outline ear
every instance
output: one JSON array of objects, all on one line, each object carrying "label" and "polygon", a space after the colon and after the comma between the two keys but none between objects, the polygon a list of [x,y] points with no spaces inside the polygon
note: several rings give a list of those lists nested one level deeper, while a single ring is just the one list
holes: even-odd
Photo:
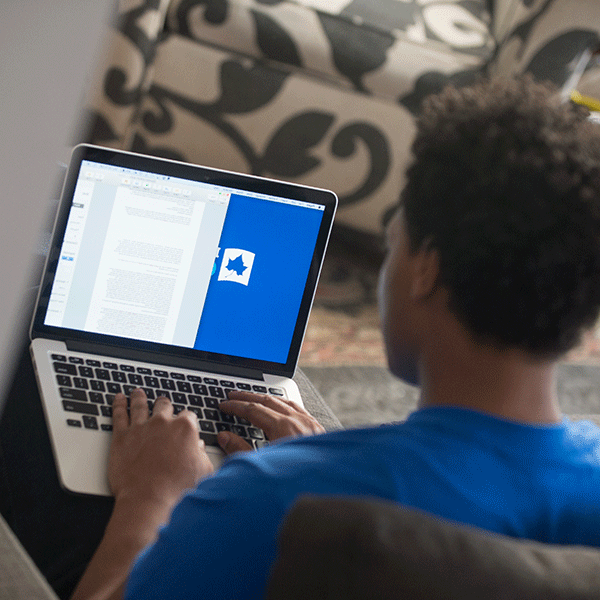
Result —
[{"label": "ear", "polygon": [[420,300],[428,297],[436,290],[439,273],[439,254],[437,250],[431,246],[430,240],[426,240],[418,251],[412,258],[412,279],[410,289],[410,295],[413,300]]}]

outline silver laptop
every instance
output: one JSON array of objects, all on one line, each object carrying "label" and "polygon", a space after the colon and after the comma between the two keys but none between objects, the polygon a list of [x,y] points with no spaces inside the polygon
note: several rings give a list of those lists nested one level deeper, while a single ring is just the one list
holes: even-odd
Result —
[{"label": "silver laptop", "polygon": [[111,404],[115,393],[142,387],[151,401],[160,395],[170,396],[176,411],[191,409],[198,417],[199,437],[205,441],[213,463],[218,465],[223,455],[216,444],[217,431],[226,429],[236,432],[256,447],[267,443],[262,432],[246,422],[220,412],[217,406],[230,390],[239,389],[277,395],[303,404],[293,378],[337,204],[337,197],[329,191],[82,144],[74,149],[64,186],[31,329],[31,351],[60,481],[66,489],[79,493],[110,495],[106,465],[111,432]]}]

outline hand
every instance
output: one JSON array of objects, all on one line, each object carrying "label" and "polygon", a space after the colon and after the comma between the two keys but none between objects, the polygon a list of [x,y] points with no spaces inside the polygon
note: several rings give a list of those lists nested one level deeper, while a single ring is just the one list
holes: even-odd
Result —
[{"label": "hand", "polygon": [[[272,396],[240,391],[233,391],[229,393],[228,400],[221,402],[219,407],[223,412],[233,414],[248,421],[265,432],[267,439],[272,442],[286,437],[316,434],[326,432],[322,425],[304,409],[291,401]],[[218,441],[222,449],[228,454],[240,451],[247,451],[252,450],[251,446],[239,436],[230,432],[219,432]]]},{"label": "hand", "polygon": [[141,389],[131,391],[129,415],[127,409],[127,398],[122,394],[116,394],[113,403],[113,431],[109,462],[109,482],[116,499],[133,496],[145,500],[174,505],[185,490],[191,488],[203,477],[213,472],[212,466],[199,438],[196,416],[189,411],[183,411],[174,417],[172,403],[165,396],[156,399],[150,418],[147,396]]}]

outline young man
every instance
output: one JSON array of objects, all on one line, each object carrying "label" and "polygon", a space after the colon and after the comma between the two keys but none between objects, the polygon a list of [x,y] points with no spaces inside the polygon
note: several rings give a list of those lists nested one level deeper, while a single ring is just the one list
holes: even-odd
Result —
[{"label": "young man", "polygon": [[[381,272],[380,305],[389,365],[394,374],[422,386],[420,408],[403,423],[302,437],[280,442],[258,452],[239,452],[214,474],[205,453],[199,448],[192,414],[184,412],[173,418],[169,400],[159,400],[150,419],[143,391],[133,392],[129,417],[124,396],[116,397],[110,475],[116,506],[102,542],[75,594],[75,598],[262,598],[276,551],[278,527],[293,502],[303,493],[380,497],[500,533],[548,542],[600,545],[600,430],[589,423],[573,423],[562,416],[553,387],[556,360],[577,343],[582,332],[596,322],[600,306],[600,138],[578,109],[558,104],[545,88],[524,80],[480,84],[462,91],[448,90],[426,103],[414,146],[415,157],[399,207],[388,229],[388,254]],[[221,407],[264,428],[270,439],[321,431],[306,413],[274,398],[236,392]],[[221,436],[225,451],[243,450],[240,438]]]}]

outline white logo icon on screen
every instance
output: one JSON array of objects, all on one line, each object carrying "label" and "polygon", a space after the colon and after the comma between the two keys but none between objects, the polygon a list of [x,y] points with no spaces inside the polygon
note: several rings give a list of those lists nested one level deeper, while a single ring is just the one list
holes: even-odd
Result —
[{"label": "white logo icon on screen", "polygon": [[250,276],[255,256],[254,253],[244,250],[233,248],[225,248],[222,261],[218,277],[218,281],[229,281],[242,284],[247,286],[249,281]]}]

